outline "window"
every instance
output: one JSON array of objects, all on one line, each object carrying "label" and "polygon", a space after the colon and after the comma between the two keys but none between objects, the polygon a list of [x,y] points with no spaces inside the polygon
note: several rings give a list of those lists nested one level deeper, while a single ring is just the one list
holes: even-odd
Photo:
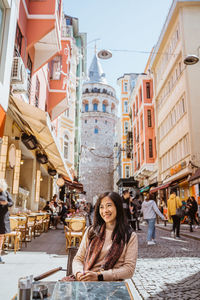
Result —
[{"label": "window", "polygon": [[126,82],[124,82],[124,92],[128,92],[128,83]]},{"label": "window", "polygon": [[85,112],[88,112],[89,106],[87,102],[85,105]]},{"label": "window", "polygon": [[140,122],[141,132],[143,131],[143,114],[141,114]]},{"label": "window", "polygon": [[30,57],[28,53],[27,63],[27,67],[29,71],[31,77],[32,71],[32,62]]},{"label": "window", "polygon": [[98,129],[99,128],[95,127],[94,132],[96,134],[98,134]]},{"label": "window", "polygon": [[125,178],[129,178],[130,176],[130,167],[129,166],[125,166]]},{"label": "window", "polygon": [[64,149],[63,154],[64,152],[64,158],[67,159],[68,159],[69,153],[69,139],[67,134],[65,134],[64,137],[64,144],[63,142]]},{"label": "window", "polygon": [[127,135],[128,131],[128,122],[126,120],[124,123],[124,135]]},{"label": "window", "polygon": [[142,159],[143,161],[145,156],[144,155],[144,143],[142,143]]},{"label": "window", "polygon": [[152,123],[151,110],[147,110],[147,115],[148,123],[148,127],[152,127]]},{"label": "window", "polygon": [[124,113],[128,113],[128,101],[124,101]]},{"label": "window", "polygon": [[99,122],[97,121],[99,120],[95,119],[95,123]]},{"label": "window", "polygon": [[50,78],[54,80],[60,80],[61,76],[61,74],[60,69],[61,71],[62,58],[61,56],[58,56],[54,57],[54,58],[51,63],[51,73]]},{"label": "window", "polygon": [[142,89],[141,87],[139,91],[140,97],[140,101],[142,104]]},{"label": "window", "polygon": [[87,122],[87,120],[85,120],[85,125]]},{"label": "window", "polygon": [[69,118],[69,109],[68,107],[65,111],[65,113],[64,113],[67,118]]},{"label": "window", "polygon": [[147,99],[150,99],[151,98],[150,87],[150,82],[147,82],[146,85],[146,91]]},{"label": "window", "polygon": [[153,158],[153,143],[152,139],[149,139],[149,158]]},{"label": "window", "polygon": [[98,105],[99,104],[95,103],[93,105],[93,111],[97,111],[98,109]]},{"label": "window", "polygon": [[36,81],[35,96],[35,106],[38,107],[39,107],[39,101],[40,87],[40,82],[38,78],[39,77],[36,77]]},{"label": "window", "polygon": [[15,48],[17,51],[19,56],[21,55],[22,45],[22,39],[23,37],[19,27],[17,23],[16,34],[15,44]]},{"label": "window", "polygon": [[105,112],[106,112],[106,104],[103,103],[102,107],[102,111]]},{"label": "window", "polygon": [[107,124],[107,120],[106,119],[105,124]]}]

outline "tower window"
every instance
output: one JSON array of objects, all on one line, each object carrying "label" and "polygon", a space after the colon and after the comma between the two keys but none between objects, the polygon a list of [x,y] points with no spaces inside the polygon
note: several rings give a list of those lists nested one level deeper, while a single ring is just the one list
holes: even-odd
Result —
[{"label": "tower window", "polygon": [[103,103],[102,108],[103,112],[106,112],[106,105],[104,104]]},{"label": "tower window", "polygon": [[96,134],[98,134],[98,129],[99,128],[95,127],[94,132]]},{"label": "tower window", "polygon": [[99,104],[95,103],[93,105],[93,111],[97,111],[98,109],[98,105]]},{"label": "tower window", "polygon": [[99,122],[97,121],[99,120],[95,119],[95,123]]},{"label": "tower window", "polygon": [[85,112],[88,112],[89,106],[86,102],[85,107]]}]

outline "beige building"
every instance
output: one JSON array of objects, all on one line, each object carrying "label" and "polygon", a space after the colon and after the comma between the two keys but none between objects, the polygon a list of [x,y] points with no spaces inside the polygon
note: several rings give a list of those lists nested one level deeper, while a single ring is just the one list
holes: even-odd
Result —
[{"label": "beige building", "polygon": [[199,121],[200,101],[199,97],[200,93],[200,86],[199,82],[200,74],[200,68],[199,64],[192,66],[186,66],[183,61],[188,54],[199,54],[200,40],[200,1],[187,1],[175,0],[173,2],[162,30],[151,60],[150,67],[154,80],[154,95],[156,126],[158,166],[158,181],[162,190],[162,184],[168,185],[169,184],[174,185],[182,198],[186,198],[189,194],[188,175],[192,173],[194,165],[200,166],[200,130]]}]

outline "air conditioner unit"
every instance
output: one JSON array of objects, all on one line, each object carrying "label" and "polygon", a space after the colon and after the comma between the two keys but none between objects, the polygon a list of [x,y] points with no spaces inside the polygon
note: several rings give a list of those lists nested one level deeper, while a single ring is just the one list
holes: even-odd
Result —
[{"label": "air conditioner unit", "polygon": [[22,68],[23,62],[21,58],[22,57],[14,57],[13,60],[11,76],[11,83],[18,83],[22,82]]},{"label": "air conditioner unit", "polygon": [[28,89],[28,74],[25,67],[21,57],[14,57],[12,70],[11,77],[12,92],[15,93],[26,93]]}]

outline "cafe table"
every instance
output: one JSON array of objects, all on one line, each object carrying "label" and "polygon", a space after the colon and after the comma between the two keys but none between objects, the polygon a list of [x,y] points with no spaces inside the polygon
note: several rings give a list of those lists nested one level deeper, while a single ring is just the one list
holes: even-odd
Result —
[{"label": "cafe table", "polygon": [[9,216],[9,219],[18,220],[25,220],[26,218],[26,216]]},{"label": "cafe table", "polygon": [[[124,281],[107,281],[87,282],[71,281],[67,282],[57,281],[59,282],[45,281],[39,281],[32,284],[35,285],[46,285],[48,288],[48,297],[43,298],[46,300],[133,300],[133,297],[131,293],[127,283]],[[18,299],[16,295],[13,299],[14,300]]]}]

